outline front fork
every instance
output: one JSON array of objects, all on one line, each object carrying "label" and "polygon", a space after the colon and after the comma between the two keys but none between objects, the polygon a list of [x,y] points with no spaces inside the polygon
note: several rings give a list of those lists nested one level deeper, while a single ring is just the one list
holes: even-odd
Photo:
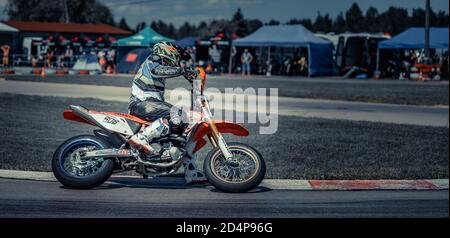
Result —
[{"label": "front fork", "polygon": [[206,121],[211,129],[211,133],[212,137],[210,135],[209,138],[214,147],[218,146],[227,161],[231,161],[233,160],[233,156],[226,143],[225,140],[222,135],[218,130],[214,122],[214,120],[212,120],[212,115],[209,109],[209,106],[207,101],[203,99],[201,103],[202,107],[202,111],[204,116],[205,121]]}]

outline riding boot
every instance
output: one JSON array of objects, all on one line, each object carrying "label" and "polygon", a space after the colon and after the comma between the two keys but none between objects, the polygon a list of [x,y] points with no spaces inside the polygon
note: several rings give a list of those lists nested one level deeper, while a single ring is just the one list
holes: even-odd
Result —
[{"label": "riding boot", "polygon": [[170,128],[166,119],[160,118],[149,125],[145,127],[143,126],[140,131],[131,137],[129,141],[134,148],[143,149],[146,154],[151,156],[160,153],[154,149],[150,144],[153,140],[169,134],[170,132]]}]

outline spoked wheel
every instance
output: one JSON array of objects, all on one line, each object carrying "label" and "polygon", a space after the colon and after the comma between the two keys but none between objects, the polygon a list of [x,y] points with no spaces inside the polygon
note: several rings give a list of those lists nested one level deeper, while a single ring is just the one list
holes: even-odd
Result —
[{"label": "spoked wheel", "polygon": [[228,145],[229,149],[233,156],[233,160],[227,160],[222,153],[219,148],[213,149],[208,155],[204,163],[204,171],[209,182],[218,189],[227,192],[232,192],[236,193],[249,191],[259,185],[265,176],[265,169],[266,171],[265,163],[260,153],[248,145],[239,143],[229,143]]},{"label": "spoked wheel", "polygon": [[82,136],[77,136],[69,139],[59,146],[53,155],[52,164],[52,169],[54,174],[58,181],[69,188],[82,189],[86,189],[95,187],[101,184],[107,180],[113,172],[114,164],[112,160],[99,157],[85,160],[81,159],[81,154],[85,152],[110,147],[107,143],[94,136],[88,135],[84,135]]}]

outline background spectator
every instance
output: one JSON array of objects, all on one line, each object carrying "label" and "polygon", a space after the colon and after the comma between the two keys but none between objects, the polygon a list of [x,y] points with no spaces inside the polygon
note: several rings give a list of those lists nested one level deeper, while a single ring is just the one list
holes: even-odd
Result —
[{"label": "background spectator", "polygon": [[249,52],[247,48],[246,48],[241,56],[242,70],[242,75],[245,75],[247,71],[249,77],[251,73],[251,65],[250,67],[252,60],[253,62],[253,57],[251,53]]},{"label": "background spectator", "polygon": [[3,53],[3,58],[2,63],[4,67],[7,67],[9,64],[9,60],[10,46],[5,44],[5,45],[2,46],[1,49]]},{"label": "background spectator", "polygon": [[106,56],[107,62],[107,72],[112,73],[114,73],[116,70],[116,64],[115,60],[116,56],[116,51],[112,48],[110,48],[107,52]]},{"label": "background spectator", "polygon": [[106,59],[106,55],[105,51],[101,50],[100,49],[97,55],[97,58],[98,56],[100,67],[101,65],[102,72],[105,72],[106,71],[107,63]]},{"label": "background spectator", "polygon": [[217,47],[216,45],[212,45],[209,49],[209,52],[208,52],[213,64],[212,67],[213,67],[213,71],[216,72],[220,65],[221,52]]},{"label": "background spectator", "polygon": [[66,48],[66,49],[64,53],[64,60],[66,65],[70,65],[68,64],[72,61],[74,53],[72,48],[71,48],[69,44]]},{"label": "background spectator", "polygon": [[46,62],[45,67],[51,68],[53,67],[52,63],[53,55],[53,51],[48,48],[47,50],[46,57]]}]

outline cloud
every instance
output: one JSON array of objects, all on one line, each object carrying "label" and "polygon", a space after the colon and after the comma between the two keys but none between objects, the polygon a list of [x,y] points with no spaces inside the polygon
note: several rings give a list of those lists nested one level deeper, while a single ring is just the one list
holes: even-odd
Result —
[{"label": "cloud", "polygon": [[[212,18],[208,16],[206,16],[202,14],[196,14],[198,15],[184,16],[173,16],[165,18],[166,22],[178,23],[177,24],[177,25],[181,25],[185,22],[188,22],[192,24],[193,22],[198,23],[203,21],[207,22],[211,20],[212,20]],[[213,18],[216,19],[224,19],[229,18],[228,16],[218,15],[217,15]]]},{"label": "cloud", "polygon": [[216,5],[220,2],[224,2],[223,1],[215,0],[207,0],[206,6],[207,5],[208,6],[212,6]]},{"label": "cloud", "polygon": [[174,5],[174,7],[175,11],[180,12],[181,11],[185,11],[186,10],[186,6],[181,4],[178,4]]},{"label": "cloud", "polygon": [[[159,1],[133,5],[129,5],[114,7],[112,8],[116,21],[123,17],[126,19],[130,26],[134,26],[138,23],[144,21],[148,23],[155,20],[163,20],[176,26],[181,26],[186,20],[192,24],[197,24],[202,21],[207,21],[216,18],[230,18],[237,7],[232,6],[229,0],[192,0],[188,1],[182,0],[168,0],[166,1]],[[107,3],[107,0],[101,0],[102,2]],[[256,1],[254,0],[247,0],[244,2],[252,1]]]}]

